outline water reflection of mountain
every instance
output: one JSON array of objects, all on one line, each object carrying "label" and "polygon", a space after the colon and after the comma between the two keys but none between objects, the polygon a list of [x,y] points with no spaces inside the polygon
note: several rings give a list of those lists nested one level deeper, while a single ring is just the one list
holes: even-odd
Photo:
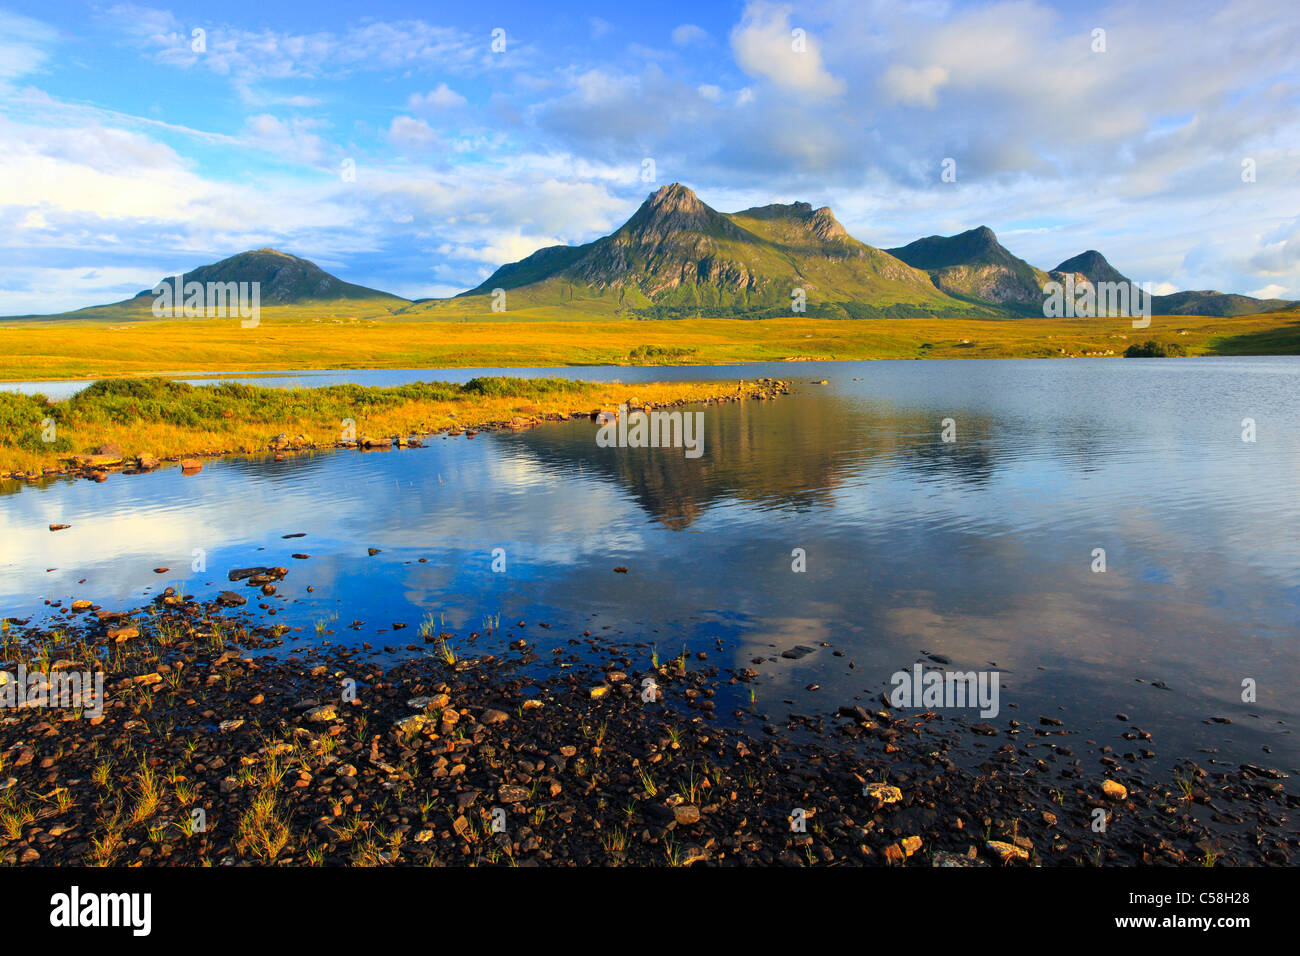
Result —
[{"label": "water reflection of mountain", "polygon": [[888,466],[978,483],[988,480],[995,464],[983,440],[992,428],[990,421],[964,417],[965,434],[959,448],[939,442],[938,421],[919,410],[864,406],[826,392],[787,396],[770,402],[750,401],[704,409],[704,452],[700,458],[687,459],[681,449],[600,448],[595,442],[596,426],[588,422],[536,429],[507,439],[516,450],[559,472],[604,475],[628,490],[646,512],[676,530],[689,526],[713,503],[732,499],[759,507],[798,511],[832,506],[834,489],[871,461],[888,462]]}]

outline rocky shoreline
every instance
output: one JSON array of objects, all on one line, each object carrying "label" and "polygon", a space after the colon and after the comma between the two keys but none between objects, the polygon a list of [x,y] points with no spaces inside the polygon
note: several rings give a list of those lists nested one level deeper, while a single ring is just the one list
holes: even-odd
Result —
[{"label": "rocky shoreline", "polygon": [[[100,718],[45,706],[0,710],[0,860],[8,864],[191,865],[908,865],[913,866],[1286,865],[1295,858],[1297,797],[1278,772],[1254,765],[1211,773],[1183,760],[1172,775],[1158,772],[1148,736],[1135,728],[1131,754],[1095,746],[1052,717],[971,725],[933,712],[893,712],[879,700],[816,714],[772,714],[741,706],[720,714],[717,704],[762,675],[753,667],[718,667],[703,650],[661,662],[651,644],[564,633],[544,622],[513,622],[503,629],[453,636],[428,624],[408,637],[397,624],[388,647],[335,645],[327,632],[302,636],[257,616],[243,595],[276,587],[284,568],[250,568],[228,573],[241,587],[202,602],[167,589],[146,607],[114,613],[84,601],[64,609],[58,630],[8,618],[4,627],[3,671],[99,669],[108,699]],[[781,665],[777,654],[751,663]]]}]

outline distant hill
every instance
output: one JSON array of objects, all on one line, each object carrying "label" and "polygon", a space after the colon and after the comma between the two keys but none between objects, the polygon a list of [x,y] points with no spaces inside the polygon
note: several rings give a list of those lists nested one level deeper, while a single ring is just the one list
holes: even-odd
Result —
[{"label": "distant hill", "polygon": [[[1288,300],[1255,298],[1250,296],[1208,290],[1204,291],[1187,291],[1154,296],[1152,302],[1152,314],[1177,315],[1232,316],[1253,314],[1287,308],[1297,304]],[[1052,274],[1071,272],[1084,276],[1093,283],[1104,282],[1126,283],[1132,281],[1112,266],[1100,252],[1089,250],[1060,263]]]},{"label": "distant hill", "polygon": [[[199,267],[184,274],[184,282],[259,282],[261,304],[291,304],[312,301],[329,301],[345,299],[401,298],[385,292],[345,282],[326,272],[311,261],[269,248],[264,248],[238,254],[213,264]],[[153,290],[142,290],[136,297],[153,297]]]},{"label": "distant hill", "polygon": [[916,240],[908,245],[886,250],[890,254],[911,265],[928,273],[937,287],[953,296],[992,303],[1020,310],[1039,311],[1043,298],[1042,287],[1051,277],[1011,253],[1001,245],[993,231],[985,225],[953,236],[932,236]]},{"label": "distant hill", "polygon": [[[410,301],[385,292],[346,282],[326,272],[311,261],[269,248],[240,253],[212,264],[200,266],[183,274],[181,282],[259,283],[260,306],[362,302],[398,307],[405,305]],[[151,287],[123,301],[49,316],[25,316],[12,318],[67,318],[127,321],[153,318],[152,308],[155,297]]]},{"label": "distant hill", "polygon": [[1226,316],[1246,315],[1283,309],[1296,305],[1291,300],[1272,299],[1260,299],[1249,296],[1211,291],[1187,291],[1154,297],[1153,311],[1157,314],[1182,315]]}]

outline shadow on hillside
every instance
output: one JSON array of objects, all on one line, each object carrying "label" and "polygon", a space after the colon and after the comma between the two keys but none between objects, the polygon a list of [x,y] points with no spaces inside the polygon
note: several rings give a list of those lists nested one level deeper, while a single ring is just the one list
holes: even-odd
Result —
[{"label": "shadow on hillside", "polygon": [[1300,354],[1300,315],[1294,319],[1273,328],[1252,331],[1226,337],[1212,347],[1206,354],[1223,356],[1242,355],[1291,355]]}]

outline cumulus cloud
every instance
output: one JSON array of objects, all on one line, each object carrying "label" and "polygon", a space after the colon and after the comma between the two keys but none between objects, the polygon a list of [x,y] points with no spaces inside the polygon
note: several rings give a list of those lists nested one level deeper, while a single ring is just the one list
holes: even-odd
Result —
[{"label": "cumulus cloud", "polygon": [[1265,235],[1261,243],[1263,247],[1250,260],[1250,265],[1261,274],[1271,276],[1290,274],[1296,278],[1300,278],[1300,216]]},{"label": "cumulus cloud", "polygon": [[428,146],[436,142],[438,137],[427,121],[409,116],[402,115],[394,118],[388,131],[388,140],[391,144],[400,148],[414,148]]},{"label": "cumulus cloud", "polygon": [[1290,291],[1288,287],[1276,284],[1271,284],[1262,288],[1250,291],[1249,295],[1262,299],[1279,298],[1290,295]]},{"label": "cumulus cloud", "polygon": [[421,111],[456,108],[464,105],[468,102],[465,97],[450,88],[444,82],[439,84],[436,88],[424,94],[412,94],[408,100],[408,107],[414,111]]},{"label": "cumulus cloud", "polygon": [[817,98],[834,96],[844,92],[844,83],[830,74],[824,66],[818,42],[805,28],[791,25],[791,7],[756,0],[747,6],[740,24],[732,31],[731,42],[737,64],[749,75],[766,78],[780,88]]}]

